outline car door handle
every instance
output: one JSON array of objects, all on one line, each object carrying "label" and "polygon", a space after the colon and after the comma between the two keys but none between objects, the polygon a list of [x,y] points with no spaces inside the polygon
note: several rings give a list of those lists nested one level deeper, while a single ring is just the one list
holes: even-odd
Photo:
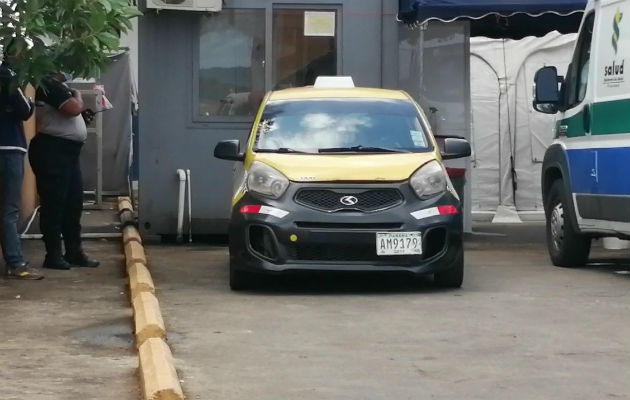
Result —
[{"label": "car door handle", "polygon": [[589,136],[591,134],[590,129],[591,118],[590,113],[590,107],[587,103],[584,107],[583,112],[583,123],[585,134],[585,135]]}]

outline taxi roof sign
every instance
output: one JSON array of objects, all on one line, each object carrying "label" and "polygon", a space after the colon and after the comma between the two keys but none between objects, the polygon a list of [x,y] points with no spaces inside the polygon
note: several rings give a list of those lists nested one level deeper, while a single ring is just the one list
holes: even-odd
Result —
[{"label": "taxi roof sign", "polygon": [[353,80],[351,76],[318,76],[315,82],[314,88],[354,88],[355,86]]}]

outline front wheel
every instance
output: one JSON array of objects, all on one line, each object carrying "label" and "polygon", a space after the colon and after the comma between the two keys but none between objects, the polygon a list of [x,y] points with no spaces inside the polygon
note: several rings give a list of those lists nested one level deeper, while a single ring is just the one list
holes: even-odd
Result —
[{"label": "front wheel", "polygon": [[460,288],[463,282],[464,268],[464,258],[463,251],[462,249],[450,268],[447,270],[435,273],[434,276],[434,281],[437,286],[445,288]]},{"label": "front wheel", "polygon": [[551,260],[554,265],[562,267],[577,267],[582,266],[588,261],[591,245],[591,238],[585,235],[579,233],[573,225],[570,215],[568,213],[568,202],[570,199],[562,181],[557,179],[550,188],[546,203],[547,207],[546,229],[547,245]]},{"label": "front wheel", "polygon": [[235,266],[235,262],[231,258],[230,262],[229,273],[229,283],[231,291],[240,291],[245,290],[252,289],[254,285],[253,280],[252,274],[250,272],[237,269]]}]

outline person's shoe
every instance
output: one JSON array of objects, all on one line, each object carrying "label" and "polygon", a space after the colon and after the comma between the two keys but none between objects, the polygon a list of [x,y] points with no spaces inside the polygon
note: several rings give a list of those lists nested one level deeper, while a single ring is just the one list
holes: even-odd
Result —
[{"label": "person's shoe", "polygon": [[84,252],[74,254],[66,254],[64,258],[69,263],[74,266],[81,267],[92,268],[97,268],[101,263],[97,260],[89,258]]},{"label": "person's shoe", "polygon": [[9,279],[32,280],[40,280],[45,277],[35,269],[30,267],[27,262],[22,262],[17,264],[7,265],[7,275]]},{"label": "person's shoe", "polygon": [[55,258],[46,257],[43,266],[43,268],[49,269],[62,270],[70,270],[72,266],[64,258],[60,257],[53,257]]}]

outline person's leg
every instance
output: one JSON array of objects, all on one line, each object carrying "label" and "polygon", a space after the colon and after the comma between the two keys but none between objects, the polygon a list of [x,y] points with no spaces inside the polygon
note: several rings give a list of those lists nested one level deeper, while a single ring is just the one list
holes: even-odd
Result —
[{"label": "person's leg", "polygon": [[24,262],[17,226],[20,214],[21,198],[21,193],[24,170],[24,157],[23,153],[15,151],[0,151],[0,166],[2,185],[2,212],[1,217],[2,239],[2,248],[5,261],[8,266],[16,266]]},{"label": "person's leg", "polygon": [[72,163],[70,167],[70,173],[69,184],[67,189],[66,200],[67,207],[64,214],[62,229],[66,254],[65,258],[70,264],[82,267],[97,267],[99,262],[88,257],[83,250],[81,238],[81,220],[83,208],[83,194],[82,175],[80,167],[80,161],[77,153],[77,157],[72,159]]},{"label": "person's leg", "polygon": [[3,255],[6,263],[6,272],[8,277],[13,279],[32,280],[38,280],[43,279],[43,275],[38,271],[30,267],[23,259],[21,244],[17,226],[19,219],[21,200],[21,193],[24,169],[24,153],[16,151],[0,151],[0,179],[2,186],[2,207],[1,222],[2,236],[1,234]]},{"label": "person's leg", "polygon": [[68,164],[56,143],[47,139],[35,141],[35,138],[29,150],[29,157],[35,173],[38,192],[40,199],[40,227],[46,249],[46,258],[44,262],[44,268],[61,269],[69,269],[70,265],[63,259],[61,235],[67,189],[69,182],[69,171]]}]

